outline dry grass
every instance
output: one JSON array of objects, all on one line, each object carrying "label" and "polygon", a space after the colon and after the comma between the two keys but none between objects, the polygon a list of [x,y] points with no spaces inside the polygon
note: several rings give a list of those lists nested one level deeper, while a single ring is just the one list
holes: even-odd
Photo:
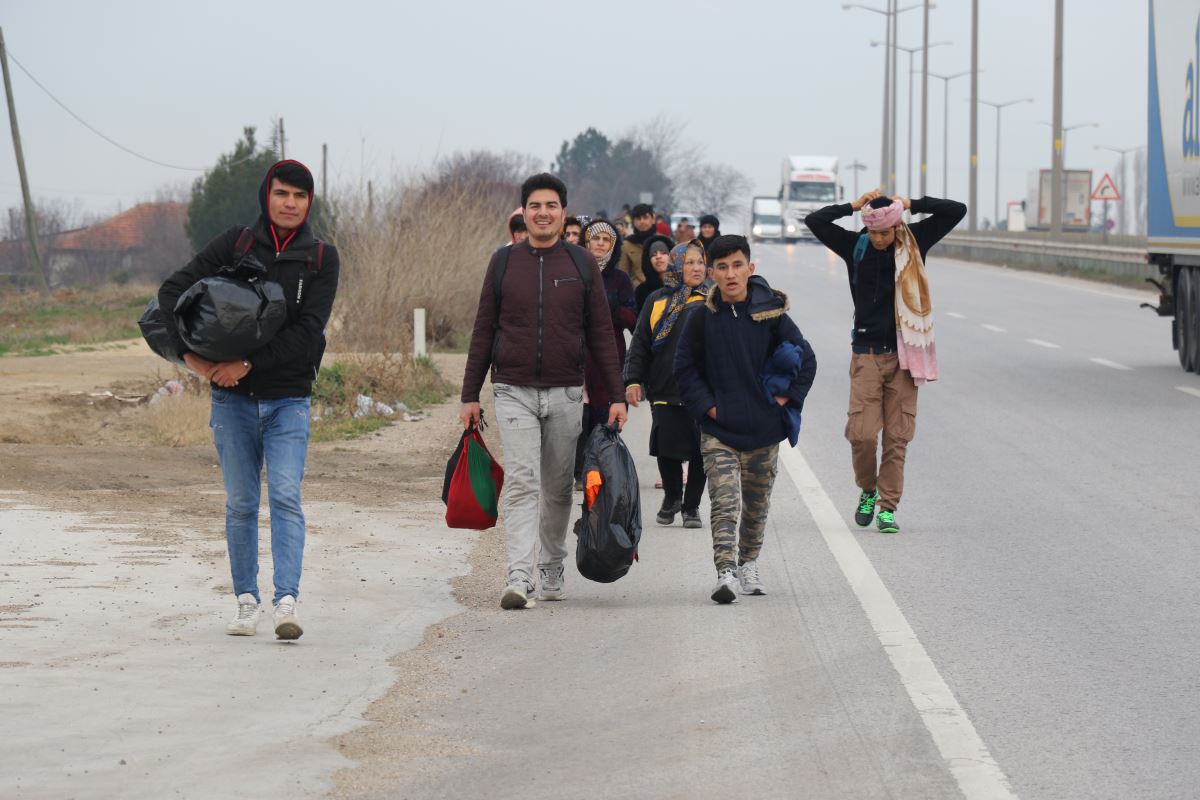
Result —
[{"label": "dry grass", "polygon": [[137,322],[147,302],[157,292],[157,287],[146,285],[111,285],[94,288],[59,289],[47,297],[33,290],[7,290],[0,293],[0,355],[44,355],[52,353],[58,345],[90,345],[138,337],[139,333]]},{"label": "dry grass", "polygon": [[212,436],[209,425],[211,404],[209,393],[187,392],[178,396],[166,398],[146,409],[146,434],[151,444],[159,446],[182,447],[203,445],[211,442]]},{"label": "dry grass", "polygon": [[463,183],[433,183],[421,177],[400,181],[376,199],[370,210],[360,197],[343,198],[339,203],[338,229],[334,239],[346,267],[341,274],[335,317],[330,326],[332,346],[346,351],[395,353],[411,351],[412,309],[426,308],[428,336],[434,345],[457,347],[468,341],[479,297],[479,290],[491,253],[507,238],[505,223],[516,200]]}]

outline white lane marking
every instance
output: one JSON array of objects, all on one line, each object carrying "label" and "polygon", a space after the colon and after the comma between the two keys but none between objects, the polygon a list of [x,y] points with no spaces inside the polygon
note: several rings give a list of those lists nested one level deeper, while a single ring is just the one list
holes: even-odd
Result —
[{"label": "white lane marking", "polygon": [[981,327],[987,330],[999,333],[1003,333],[1007,332],[1005,328],[990,324],[981,324]]},{"label": "white lane marking", "polygon": [[1089,359],[1090,362],[1121,371],[1132,371],[1133,368],[1116,362],[1101,358],[1094,357]]},{"label": "white lane marking", "polygon": [[1049,349],[1059,349],[1060,345],[1050,342],[1034,338],[1030,338],[1025,340],[1032,344]]},{"label": "white lane marking", "polygon": [[1187,394],[1197,397],[1200,397],[1200,389],[1189,387],[1181,386],[1177,386],[1176,389]]},{"label": "white lane marking", "polygon": [[963,314],[955,312],[946,312],[947,316],[958,319],[966,319],[966,316]]},{"label": "white lane marking", "polygon": [[782,461],[847,581],[857,597],[886,653],[966,800],[1013,800],[1017,797],[1003,771],[993,758],[968,717],[947,685],[871,563],[810,467],[798,449],[782,447],[779,452]]}]

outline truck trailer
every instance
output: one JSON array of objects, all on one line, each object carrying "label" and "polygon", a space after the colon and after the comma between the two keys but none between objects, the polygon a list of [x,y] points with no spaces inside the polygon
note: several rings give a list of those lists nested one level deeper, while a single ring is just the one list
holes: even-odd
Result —
[{"label": "truck trailer", "polygon": [[839,182],[839,165],[837,157],[793,155],[783,159],[780,196],[782,223],[782,236],[785,241],[795,241],[802,237],[812,237],[811,233],[803,223],[804,218],[811,212],[844,199]]},{"label": "truck trailer", "polygon": [[1183,369],[1200,373],[1200,5],[1192,0],[1149,0],[1149,72],[1147,237],[1148,261],[1157,266],[1161,279],[1152,281],[1161,293],[1158,305],[1143,304],[1165,317],[1173,317],[1172,336]]}]

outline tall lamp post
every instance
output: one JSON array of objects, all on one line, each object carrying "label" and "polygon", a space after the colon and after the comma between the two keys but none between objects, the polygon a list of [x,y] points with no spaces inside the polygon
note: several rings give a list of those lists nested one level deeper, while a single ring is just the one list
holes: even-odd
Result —
[{"label": "tall lamp post", "polygon": [[979,100],[982,104],[991,106],[996,109],[996,139],[994,205],[994,211],[993,224],[998,228],[999,217],[1000,152],[1001,140],[1001,112],[1005,107],[1019,103],[1033,102],[1033,98],[1022,98],[999,103],[983,100]]},{"label": "tall lamp post", "polygon": [[[1125,185],[1126,169],[1126,154],[1142,149],[1145,145],[1124,148],[1120,148],[1102,145],[1095,145],[1093,150],[1103,150],[1116,153],[1120,156],[1118,169],[1121,185]],[[1126,234],[1126,199],[1129,195],[1122,189],[1120,204],[1118,208],[1118,226],[1120,234]],[[1104,223],[1107,227],[1107,218]]]},{"label": "tall lamp post", "polygon": [[[1099,123],[1093,122],[1086,122],[1068,126],[1061,126],[1061,142],[1059,147],[1060,155],[1064,171],[1066,167],[1067,139],[1067,134],[1073,130],[1084,128],[1096,128],[1100,127]],[[1042,121],[1038,123],[1044,125],[1053,127],[1053,123]]]},{"label": "tall lamp post", "polygon": [[[929,48],[953,44],[949,41],[938,41],[919,47],[909,48],[898,44],[894,44],[895,49],[909,53],[908,117],[908,157],[906,191],[911,198],[913,191],[913,107],[914,95],[913,91],[914,55]],[[871,47],[887,46],[885,42],[871,41]]]},{"label": "tall lamp post", "polygon": [[881,9],[859,3],[843,3],[842,10],[859,9],[885,16],[886,43],[885,56],[885,86],[884,95],[881,158],[881,189],[886,195],[894,192],[895,162],[895,50],[890,47],[895,38],[894,33],[896,18],[900,13],[923,7],[924,3],[898,7],[898,0],[887,0],[887,9]]},{"label": "tall lamp post", "polygon": [[[867,169],[868,166],[856,160],[848,165],[847,169],[851,170],[854,174],[853,179],[853,187],[854,197],[856,200],[859,196],[858,173],[863,170]],[[855,229],[858,229],[858,213],[856,210],[852,216]]]},{"label": "tall lamp post", "polygon": [[948,188],[948,111],[949,107],[948,98],[948,87],[951,80],[971,74],[970,69],[950,75],[942,75],[934,73],[929,73],[929,77],[940,79],[944,81],[944,119],[943,142],[943,187],[942,198],[949,197]]}]

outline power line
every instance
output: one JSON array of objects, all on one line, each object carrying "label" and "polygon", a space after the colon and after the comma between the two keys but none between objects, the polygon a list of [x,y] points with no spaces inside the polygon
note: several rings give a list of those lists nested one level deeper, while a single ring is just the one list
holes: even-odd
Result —
[{"label": "power line", "polygon": [[[72,117],[86,128],[110,144],[127,153],[137,158],[162,167],[186,171],[203,172],[209,168],[184,166],[167,163],[141,154],[118,142],[105,134],[86,121],[59,99],[45,86],[14,56],[9,48],[8,55],[11,61],[16,64],[27,77],[51,99]],[[231,162],[229,166],[244,163],[254,158],[257,154],[252,153],[245,158]]]}]

